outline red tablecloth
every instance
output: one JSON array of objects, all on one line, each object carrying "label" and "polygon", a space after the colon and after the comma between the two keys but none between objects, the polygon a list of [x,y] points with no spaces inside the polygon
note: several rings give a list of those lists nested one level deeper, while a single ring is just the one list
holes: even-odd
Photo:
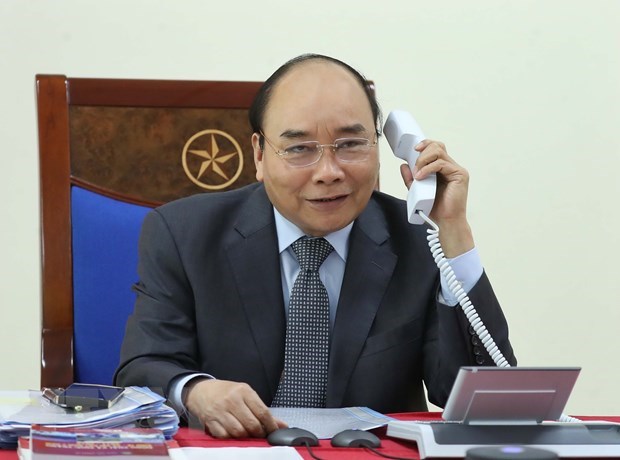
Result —
[{"label": "red tablecloth", "polygon": [[[181,429],[175,437],[180,446],[209,447],[226,447],[242,445],[249,447],[265,447],[270,446],[265,439],[221,440],[215,439],[198,430],[186,429]],[[331,446],[329,440],[320,440],[320,446],[311,448],[314,454],[324,460],[341,459],[376,459],[380,457],[364,448],[335,448]],[[389,455],[415,459],[420,457],[415,443],[385,437],[385,427],[372,431],[382,439],[381,452]],[[417,413],[395,414],[390,415],[401,420],[440,420],[440,412],[432,413]],[[296,449],[304,459],[312,459],[305,446]]]},{"label": "red tablecloth", "polygon": [[[250,447],[269,447],[267,440],[261,439],[222,440],[213,438],[202,431],[188,428],[181,428],[175,437],[180,447],[233,447],[237,446]],[[320,446],[312,448],[315,455],[325,460],[340,459],[369,459],[378,460],[379,456],[363,448],[337,448],[331,447],[329,440],[320,440]],[[384,428],[373,430],[382,440],[381,452],[390,455],[415,459],[419,458],[418,451],[415,443],[386,437]],[[436,412],[429,413],[411,413],[389,414],[400,420],[440,420],[440,413]],[[604,420],[620,422],[620,416],[585,416],[579,418],[585,421],[590,420]],[[17,460],[17,453],[13,450],[0,450],[0,460]],[[308,460],[312,458],[304,447],[297,450],[303,458]]]}]

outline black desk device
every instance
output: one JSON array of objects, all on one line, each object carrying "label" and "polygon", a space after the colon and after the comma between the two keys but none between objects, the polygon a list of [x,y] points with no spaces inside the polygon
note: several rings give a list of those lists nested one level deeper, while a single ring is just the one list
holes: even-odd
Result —
[{"label": "black desk device", "polygon": [[562,457],[581,457],[620,458],[620,424],[605,422],[558,422],[580,370],[579,368],[463,367],[459,372],[445,408],[442,421],[434,422],[396,421],[388,423],[387,436],[416,441],[421,458],[464,458],[469,449],[482,446],[522,445],[551,451]]},{"label": "black desk device", "polygon": [[274,431],[267,436],[268,444],[280,446],[301,446],[305,445],[310,446],[315,446],[319,445],[318,438],[312,433],[304,429],[291,427],[292,428],[282,428]]}]

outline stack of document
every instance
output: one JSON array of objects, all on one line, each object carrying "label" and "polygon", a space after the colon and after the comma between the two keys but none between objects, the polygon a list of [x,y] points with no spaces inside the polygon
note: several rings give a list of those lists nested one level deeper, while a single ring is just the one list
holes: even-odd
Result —
[{"label": "stack of document", "polygon": [[179,419],[175,411],[164,403],[165,399],[147,388],[141,387],[127,387],[121,399],[110,408],[94,410],[86,412],[75,412],[61,408],[43,397],[41,391],[0,391],[0,447],[9,448],[16,448],[18,436],[29,436],[30,427],[36,424],[41,425],[86,428],[118,428],[151,427],[160,429],[166,438],[170,438],[178,431]]}]

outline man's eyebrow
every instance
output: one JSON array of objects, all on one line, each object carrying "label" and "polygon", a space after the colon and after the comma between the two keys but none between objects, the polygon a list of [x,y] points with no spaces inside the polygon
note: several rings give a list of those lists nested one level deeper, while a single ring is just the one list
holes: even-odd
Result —
[{"label": "man's eyebrow", "polygon": [[[349,135],[353,134],[355,135],[364,134],[368,132],[364,125],[360,123],[355,124],[341,127],[336,130],[337,135],[347,134]],[[311,135],[306,131],[302,130],[288,129],[290,130],[286,130],[280,134],[280,138],[291,139],[296,139],[307,138]]]},{"label": "man's eyebrow", "polygon": [[338,130],[339,133],[354,134],[362,134],[367,132],[367,130],[364,126],[363,124],[358,123],[353,125],[343,127]]},{"label": "man's eyebrow", "polygon": [[290,130],[286,130],[280,134],[280,138],[291,139],[307,138],[309,136],[308,131],[288,129]]}]

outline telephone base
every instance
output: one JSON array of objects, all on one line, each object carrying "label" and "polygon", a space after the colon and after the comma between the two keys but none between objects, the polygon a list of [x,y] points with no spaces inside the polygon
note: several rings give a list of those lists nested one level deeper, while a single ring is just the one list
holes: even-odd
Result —
[{"label": "telephone base", "polygon": [[394,421],[388,423],[387,436],[415,441],[421,458],[465,458],[467,450],[475,447],[486,446],[518,445],[545,449],[557,453],[559,457],[581,457],[620,458],[620,425],[609,423],[567,423],[547,422],[525,425],[513,424],[475,425],[456,422],[428,422]]}]

